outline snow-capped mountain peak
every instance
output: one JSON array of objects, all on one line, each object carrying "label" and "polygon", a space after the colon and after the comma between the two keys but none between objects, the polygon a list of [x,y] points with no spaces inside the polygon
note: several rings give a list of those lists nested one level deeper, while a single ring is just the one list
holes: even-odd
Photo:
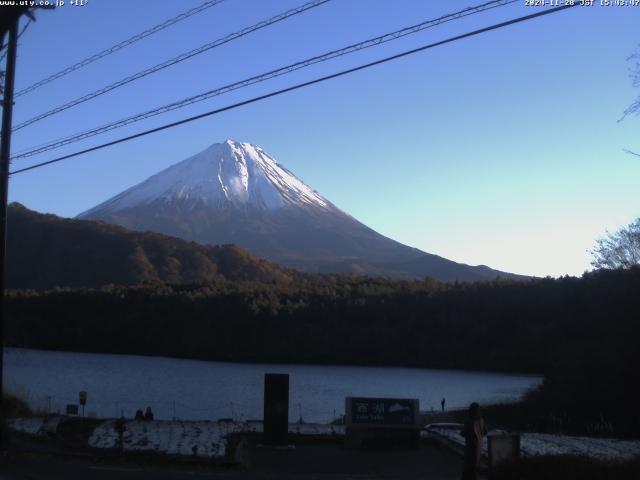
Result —
[{"label": "snow-capped mountain peak", "polygon": [[228,139],[224,142],[212,145],[201,152],[162,171],[81,215],[89,215],[94,211],[108,211],[115,212],[161,200],[165,202],[180,201],[193,204],[218,205],[230,203],[238,207],[249,207],[271,210],[290,207],[333,209],[331,203],[281,165],[259,147],[245,142],[240,142]]}]

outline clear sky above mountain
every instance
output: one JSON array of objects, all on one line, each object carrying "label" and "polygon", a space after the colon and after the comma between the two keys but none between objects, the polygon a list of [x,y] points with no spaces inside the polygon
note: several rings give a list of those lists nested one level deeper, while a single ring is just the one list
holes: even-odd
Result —
[{"label": "clear sky above mountain", "polygon": [[[228,138],[255,143],[337,206],[379,232],[401,242],[456,261],[524,274],[545,275],[580,274],[590,266],[587,250],[605,229],[614,229],[640,215],[640,157],[624,153],[624,149],[640,151],[640,119],[633,117],[618,122],[626,108],[640,93],[632,88],[627,58],[639,48],[640,7],[603,7],[598,0],[594,7],[580,7],[456,42],[344,77],[47,167],[11,177],[10,198],[37,210],[72,217],[176,162]],[[14,152],[338,48],[476,4],[470,1],[336,0],[215,49],[16,132],[12,143]],[[91,0],[83,7],[67,5],[54,11],[41,11],[20,39],[16,88],[21,88],[202,2],[198,0],[147,2]],[[138,71],[303,3],[294,1],[229,0],[16,100],[14,124]],[[539,7],[525,7],[524,1],[442,25],[389,43],[228,94],[26,160],[15,161],[16,168],[179,119],[510,18],[539,11]]]}]

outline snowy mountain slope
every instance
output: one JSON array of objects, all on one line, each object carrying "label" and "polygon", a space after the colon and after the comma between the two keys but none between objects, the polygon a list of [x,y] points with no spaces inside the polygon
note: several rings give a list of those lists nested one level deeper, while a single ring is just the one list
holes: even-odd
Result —
[{"label": "snowy mountain slope", "polygon": [[513,275],[487,268],[464,265],[409,247],[379,234],[339,209],[277,162],[259,147],[246,143],[226,140],[166,169],[78,216],[83,219],[100,220],[138,230],[148,230],[207,244],[237,244],[269,260],[302,270],[320,272],[354,272],[363,274],[414,277],[430,276],[444,280],[481,280]]},{"label": "snowy mountain slope", "polygon": [[248,206],[258,209],[277,209],[285,207],[310,207],[323,209],[334,208],[329,202],[283,167],[261,149],[250,144],[228,140],[223,143],[213,145],[201,152],[181,162],[170,167],[98,206],[80,215],[80,217],[88,217],[97,212],[114,212],[151,203],[159,199],[169,202],[180,201],[193,205],[199,202],[211,206],[219,206],[228,203],[237,207]]}]

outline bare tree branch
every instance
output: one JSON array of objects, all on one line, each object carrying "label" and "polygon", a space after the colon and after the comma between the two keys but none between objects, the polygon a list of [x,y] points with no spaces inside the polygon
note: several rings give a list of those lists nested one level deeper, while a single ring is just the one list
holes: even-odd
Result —
[{"label": "bare tree branch", "polygon": [[596,269],[606,269],[629,268],[636,265],[640,265],[640,217],[627,226],[620,229],[614,233],[606,232],[604,237],[596,240],[596,245],[590,252],[594,258],[591,263]]},{"label": "bare tree branch", "polygon": [[[632,86],[635,88],[640,88],[640,50],[639,50],[627,58],[627,61],[631,64],[629,67],[629,75],[632,80]],[[622,120],[628,116],[634,114],[640,114],[640,96],[623,112],[623,117],[620,119]]]}]

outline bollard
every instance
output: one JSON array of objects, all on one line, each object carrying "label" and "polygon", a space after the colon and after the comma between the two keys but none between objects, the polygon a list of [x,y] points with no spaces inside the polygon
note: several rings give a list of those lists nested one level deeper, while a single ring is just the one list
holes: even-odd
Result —
[{"label": "bollard", "polygon": [[489,478],[495,478],[495,471],[498,464],[507,463],[515,464],[520,458],[520,434],[516,433],[499,431],[489,433],[487,437],[488,441],[488,456]]}]

